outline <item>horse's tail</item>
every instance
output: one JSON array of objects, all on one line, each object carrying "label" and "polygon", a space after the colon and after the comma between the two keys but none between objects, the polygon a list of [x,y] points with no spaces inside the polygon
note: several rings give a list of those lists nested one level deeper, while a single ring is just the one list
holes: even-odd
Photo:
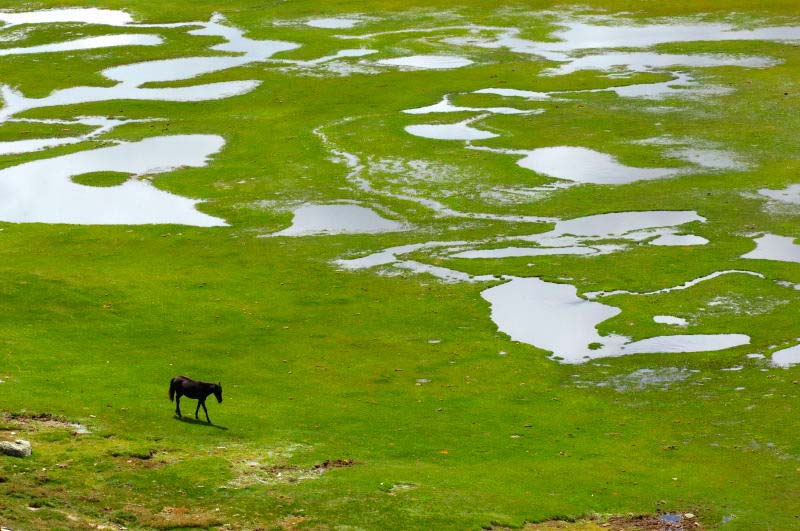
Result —
[{"label": "horse's tail", "polygon": [[175,380],[174,378],[170,381],[169,394],[170,401],[174,401],[175,390],[176,386],[175,384]]}]

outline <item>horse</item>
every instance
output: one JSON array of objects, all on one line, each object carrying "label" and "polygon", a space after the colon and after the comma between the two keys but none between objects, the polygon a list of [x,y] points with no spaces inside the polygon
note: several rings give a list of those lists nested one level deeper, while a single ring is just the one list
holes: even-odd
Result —
[{"label": "horse", "polygon": [[197,399],[198,402],[195,414],[195,418],[199,420],[198,414],[200,406],[202,406],[209,424],[211,423],[205,403],[206,398],[212,393],[220,404],[223,400],[221,383],[214,384],[200,381],[196,381],[184,376],[178,376],[171,379],[169,390],[169,397],[171,401],[176,400],[176,415],[181,419],[180,402],[181,395],[193,399]]}]

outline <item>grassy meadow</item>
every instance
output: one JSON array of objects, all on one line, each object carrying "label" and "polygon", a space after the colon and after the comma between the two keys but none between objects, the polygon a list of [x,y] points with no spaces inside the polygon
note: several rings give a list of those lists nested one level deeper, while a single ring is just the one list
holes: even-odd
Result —
[{"label": "grassy meadow", "polygon": [[[505,529],[558,520],[576,521],[574,529],[593,529],[614,516],[691,512],[705,528],[791,530],[800,526],[799,368],[771,367],[768,355],[800,338],[800,290],[778,285],[777,280],[800,285],[800,263],[740,258],[754,248],[753,235],[769,233],[800,238],[800,206],[769,206],[757,189],[781,189],[799,181],[800,49],[797,42],[751,41],[668,43],[654,47],[658,52],[768,56],[776,61],[768,68],[717,67],[688,69],[698,81],[731,90],[706,97],[645,100],[601,92],[571,94],[553,101],[520,101],[470,91],[496,86],[538,91],[565,91],[669,80],[669,73],[645,72],[618,79],[593,69],[555,77],[542,74],[554,63],[535,56],[446,42],[468,33],[462,29],[387,34],[346,42],[335,35],[474,24],[520,28],[525,39],[546,39],[563,15],[624,15],[634,22],[664,17],[755,26],[800,24],[800,3],[785,1],[626,2],[594,0],[574,6],[545,2],[340,1],[48,1],[25,3],[0,0],[0,11],[89,6],[126,10],[142,23],[205,21],[218,12],[252,39],[286,40],[302,45],[272,59],[307,60],[362,46],[377,50],[367,61],[416,54],[463,55],[475,64],[454,70],[357,69],[344,75],[267,60],[154,87],[242,80],[262,81],[251,93],[201,103],[119,100],[29,110],[20,117],[67,120],[83,115],[163,120],[126,124],[90,141],[35,152],[0,156],[0,170],[26,162],[159,135],[212,134],[224,136],[226,146],[203,167],[184,168],[147,177],[161,190],[205,201],[196,208],[226,221],[229,227],[0,223],[0,439],[23,437],[34,445],[31,458],[0,457],[0,524],[15,531],[62,529]],[[579,293],[606,290],[653,291],[729,268],[765,276],[725,275],[684,290],[638,297],[614,296],[603,299],[623,312],[598,326],[602,334],[621,334],[637,340],[675,332],[651,317],[670,314],[691,320],[688,334],[744,333],[752,343],[718,352],[628,355],[570,366],[499,331],[481,294],[503,274],[577,284]],[[472,241],[549,231],[550,224],[446,217],[400,195],[410,190],[457,211],[570,218],[610,212],[691,209],[708,220],[687,227],[710,242],[701,246],[632,246],[626,251],[592,257],[563,255],[468,261],[419,250],[413,259],[478,275],[499,275],[493,283],[447,283],[427,275],[338,270],[333,260],[426,241]],[[701,140],[737,155],[743,169],[700,172],[622,185],[579,185],[540,196],[495,201],[491,191],[543,185],[554,180],[519,167],[514,157],[408,135],[406,125],[464,121],[475,113],[413,116],[401,111],[431,105],[452,92],[452,103],[468,107],[513,106],[545,109],[541,115],[487,115],[471,125],[501,135],[475,144],[512,149],[578,145],[608,153],[630,167],[681,166],[659,148],[632,142],[660,136]],[[0,57],[0,82],[36,99],[73,86],[112,86],[101,69],[143,61],[214,54],[219,38],[189,35],[183,27],[145,29],[66,23],[31,25],[19,41],[0,42],[0,47],[31,46],[91,36],[133,32],[159,34],[164,44]],[[302,203],[356,201],[412,228],[392,233],[265,237],[292,224],[292,208]],[[224,403],[207,402],[212,425],[193,421],[194,400],[181,402],[186,421],[177,419],[167,395],[170,378],[179,374],[223,384]],[[89,130],[80,124],[0,122],[0,141],[80,135]],[[332,147],[374,162],[369,177],[382,196],[356,187]],[[307,18],[351,15],[365,20],[352,30],[306,27]],[[420,161],[436,178],[414,180],[391,169],[394,162]],[[86,186],[117,186],[126,176],[104,171],[75,179]],[[644,369],[681,378],[648,383],[633,377]],[[91,433],[75,434],[69,423],[82,423]]]}]

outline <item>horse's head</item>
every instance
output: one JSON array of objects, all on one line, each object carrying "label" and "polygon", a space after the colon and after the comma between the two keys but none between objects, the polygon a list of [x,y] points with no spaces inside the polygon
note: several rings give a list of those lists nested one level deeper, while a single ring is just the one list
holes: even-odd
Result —
[{"label": "horse's head", "polygon": [[213,393],[219,404],[223,401],[222,394],[222,388],[221,383],[218,383],[214,385],[213,389]]}]

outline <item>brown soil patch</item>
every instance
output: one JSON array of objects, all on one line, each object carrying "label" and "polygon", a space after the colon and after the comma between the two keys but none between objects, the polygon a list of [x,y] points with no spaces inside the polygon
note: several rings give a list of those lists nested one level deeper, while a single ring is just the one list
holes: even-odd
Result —
[{"label": "brown soil patch", "polygon": [[[602,517],[598,516],[574,521],[554,520],[536,523],[528,523],[522,529],[526,531],[554,531],[558,530],[581,531],[683,531],[704,530],[708,528],[698,522],[694,515],[686,516],[690,513],[669,513],[680,516],[680,522],[674,523],[665,520],[663,514],[652,514]],[[502,527],[492,527],[492,531],[499,531],[510,529]]]},{"label": "brown soil patch", "polygon": [[349,467],[353,466],[357,463],[352,459],[336,459],[334,460],[325,460],[323,463],[314,465],[314,469],[321,469],[326,470],[332,468],[338,468]]},{"label": "brown soil patch", "polygon": [[153,514],[148,513],[143,509],[136,510],[135,513],[139,522],[145,526],[161,529],[192,528],[207,528],[220,525],[224,522],[220,515],[214,512],[193,510],[186,507],[179,507],[165,506],[160,512]]},{"label": "brown soil patch", "polygon": [[671,523],[666,521],[659,515],[639,515],[626,517],[619,516],[610,518],[600,527],[617,531],[671,531],[699,529],[707,529],[702,525],[693,518],[682,517],[680,523]]},{"label": "brown soil patch", "polygon": [[296,530],[298,525],[310,519],[305,516],[294,516],[290,515],[285,517],[277,521],[273,524],[283,530],[292,531]]}]

